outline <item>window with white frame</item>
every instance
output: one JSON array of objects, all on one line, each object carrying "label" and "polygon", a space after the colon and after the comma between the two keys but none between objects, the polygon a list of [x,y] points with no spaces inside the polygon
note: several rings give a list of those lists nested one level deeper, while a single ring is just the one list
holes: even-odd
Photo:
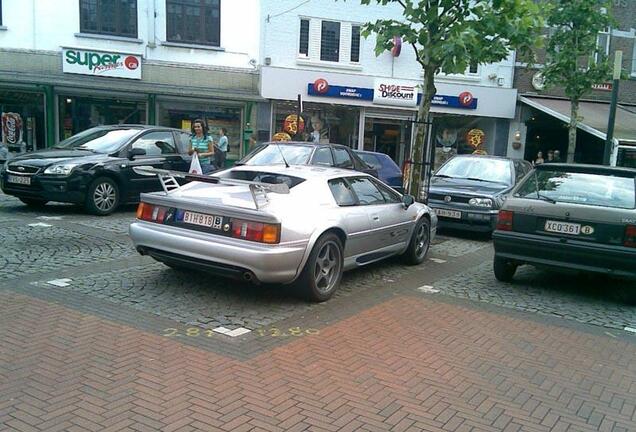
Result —
[{"label": "window with white frame", "polygon": [[633,44],[632,63],[631,71],[631,75],[634,77],[636,77],[636,38],[634,38],[633,40],[632,38]]},{"label": "window with white frame", "polygon": [[598,33],[597,38],[597,51],[595,52],[594,59],[595,63],[599,62],[603,57],[607,57],[609,53],[610,43],[610,35],[611,29],[607,28],[603,31]]},{"label": "window with white frame", "polygon": [[361,25],[347,22],[309,18],[300,18],[299,33],[298,55],[300,59],[304,59],[323,62],[353,64],[359,64],[361,53]]}]

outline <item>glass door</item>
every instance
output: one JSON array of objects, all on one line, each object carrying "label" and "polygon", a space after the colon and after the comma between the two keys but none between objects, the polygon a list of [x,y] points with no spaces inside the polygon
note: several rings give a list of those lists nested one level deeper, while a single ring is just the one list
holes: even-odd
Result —
[{"label": "glass door", "polygon": [[364,141],[363,150],[384,153],[389,155],[400,167],[407,156],[410,148],[412,132],[411,134],[412,125],[410,119],[397,119],[373,117],[366,117],[364,128]]}]

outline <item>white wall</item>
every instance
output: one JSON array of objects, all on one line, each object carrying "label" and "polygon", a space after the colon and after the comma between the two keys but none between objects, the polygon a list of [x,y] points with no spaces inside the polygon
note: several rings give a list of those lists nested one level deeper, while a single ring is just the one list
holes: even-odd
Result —
[{"label": "white wall", "polygon": [[0,49],[21,49],[51,51],[60,51],[60,46],[119,51],[143,55],[145,60],[222,67],[252,68],[248,61],[259,58],[259,0],[221,0],[221,47],[225,51],[191,48],[161,46],[166,39],[166,9],[165,0],[137,0],[138,28],[138,41],[124,41],[88,38],[75,36],[80,32],[79,0],[2,0],[3,24],[8,29],[0,31]]},{"label": "white wall", "polygon": [[[324,19],[337,21],[359,23],[371,22],[377,19],[388,18],[402,19],[399,8],[393,6],[363,5],[357,0],[311,0],[307,1],[293,0],[262,0],[261,13],[262,38],[261,45],[261,63],[265,63],[266,58],[271,59],[271,66],[275,67],[338,71],[383,77],[422,81],[421,67],[416,61],[412,48],[404,45],[400,56],[394,59],[388,51],[377,57],[374,52],[375,44],[375,37],[371,36],[367,39],[362,38],[360,50],[360,65],[355,65],[339,63],[317,62],[308,61],[298,57],[300,18]],[[452,82],[472,85],[511,88],[514,68],[514,58],[512,54],[508,59],[496,64],[488,65],[480,65],[478,76],[439,76],[436,82]],[[310,30],[310,58],[314,57],[311,51],[311,40],[320,40],[320,27],[311,25]],[[346,43],[341,49],[341,58],[348,53],[349,47]],[[496,78],[492,79],[488,76],[495,76],[503,79],[498,82]],[[341,32],[346,38],[346,32]]]}]

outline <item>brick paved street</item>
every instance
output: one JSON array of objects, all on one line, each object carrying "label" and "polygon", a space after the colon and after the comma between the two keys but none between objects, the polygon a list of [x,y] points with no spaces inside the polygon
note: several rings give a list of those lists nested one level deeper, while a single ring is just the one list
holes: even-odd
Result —
[{"label": "brick paved street", "polygon": [[[431,250],[430,260],[414,270],[393,260],[344,275],[342,290],[329,302],[317,305],[305,304],[285,289],[254,287],[216,279],[208,275],[176,272],[135,253],[125,232],[135,209],[130,207],[104,219],[88,216],[76,207],[56,205],[35,212],[0,194],[0,240],[4,246],[0,264],[0,430],[23,431],[85,430],[132,431],[156,430],[285,431],[391,430],[398,431],[630,431],[636,428],[636,335],[623,329],[636,326],[636,309],[611,289],[615,283],[522,268],[513,285],[495,282],[490,269],[492,249],[489,241],[468,236],[441,236]],[[252,330],[235,338],[212,331],[219,326]],[[68,282],[56,285],[49,282],[60,278]]]}]

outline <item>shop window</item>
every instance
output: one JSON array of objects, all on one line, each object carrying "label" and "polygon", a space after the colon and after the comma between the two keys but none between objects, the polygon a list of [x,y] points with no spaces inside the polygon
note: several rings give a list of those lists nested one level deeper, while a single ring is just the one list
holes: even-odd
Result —
[{"label": "shop window", "polygon": [[166,0],[167,16],[167,41],[174,42],[196,44],[215,46],[220,46],[220,0]]},{"label": "shop window", "polygon": [[176,128],[183,130],[184,134],[180,134],[181,145],[188,146],[192,132],[191,127],[194,119],[201,119],[207,123],[209,135],[216,144],[220,137],[220,128],[226,128],[229,147],[227,158],[231,160],[239,159],[242,155],[242,125],[241,121],[242,111],[240,107],[220,105],[218,100],[206,101],[181,101],[172,100],[168,101],[159,101],[158,120],[159,125]]},{"label": "shop window", "polygon": [[102,34],[137,38],[137,0],[80,0],[80,32],[85,33]]},{"label": "shop window", "polygon": [[300,31],[299,54],[307,57],[309,54],[309,19],[301,19]]},{"label": "shop window", "polygon": [[[332,143],[341,144],[357,149],[358,143],[360,109],[356,107],[330,105],[308,102],[304,102],[301,116],[304,120],[304,130],[294,136],[289,137],[295,141],[307,141],[317,143]],[[297,108],[294,102],[282,102],[275,102],[272,129],[272,135],[285,131],[285,119],[291,115],[295,115]]]},{"label": "shop window", "polygon": [[350,58],[351,62],[355,62],[355,63],[359,62],[360,58],[360,26],[356,26],[352,26],[352,31],[350,53],[351,51]]},{"label": "shop window", "polygon": [[7,154],[14,155],[28,151],[34,151],[45,147],[44,96],[40,93],[9,90],[0,90],[0,116],[1,120],[0,133],[0,159]]},{"label": "shop window", "polygon": [[60,141],[95,126],[117,124],[146,124],[146,103],[134,101],[111,98],[104,98],[104,99],[84,97],[78,97],[59,95],[60,131],[59,137]]},{"label": "shop window", "polygon": [[478,74],[479,66],[478,62],[474,61],[469,65],[468,72],[469,75],[474,75]]},{"label": "shop window", "polygon": [[177,153],[175,146],[174,138],[172,132],[152,132],[142,136],[133,143],[132,148],[135,149],[143,149],[146,153],[147,156],[158,156]]},{"label": "shop window", "polygon": [[331,21],[322,21],[320,59],[324,61],[339,62],[340,42],[340,23]]}]

